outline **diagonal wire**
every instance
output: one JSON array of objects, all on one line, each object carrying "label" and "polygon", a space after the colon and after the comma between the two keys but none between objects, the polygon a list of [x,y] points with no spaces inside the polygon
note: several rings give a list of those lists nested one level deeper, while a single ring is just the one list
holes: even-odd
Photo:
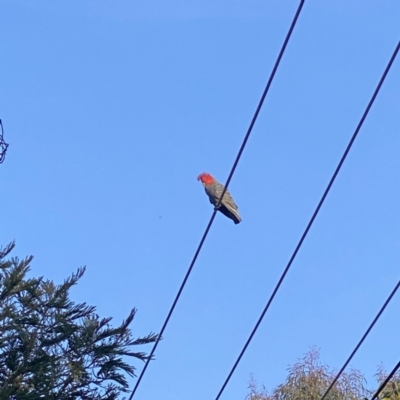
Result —
[{"label": "diagonal wire", "polygon": [[387,306],[396,292],[400,285],[400,279],[399,281],[393,290],[380,310],[359,342],[338,373],[320,400],[324,400],[327,395],[332,388],[335,384],[347,366],[366,338],[375,324],[376,323]]},{"label": "diagonal wire", "polygon": [[279,54],[269,79],[254,115],[247,132],[231,171],[229,175],[223,191],[221,195],[218,203],[216,207],[217,209],[221,202],[229,184],[234,173],[238,163],[257,118],[269,89],[284,52],[291,36],[293,30],[297,22],[298,17],[301,11],[304,4],[304,0],[301,0],[288,32]]},{"label": "diagonal wire", "polygon": [[215,400],[219,399],[234,372],[246,350],[263,319],[283,281],[293,262],[309,231],[316,217],[328,194],[345,160],[360,130],[381,87],[400,48],[400,41],[399,41],[393,54],[374,92],[372,97],[367,106],[345,151],[333,175],[330,180],[328,185],[311,218],[296,247],[277,284],[258,320],[232,368],[220,390]]},{"label": "diagonal wire", "polygon": [[[250,135],[273,80],[274,77],[286,48],[299,15],[305,0],[301,0],[296,13],[283,44],[276,61],[268,81],[251,122],[230,173],[221,196],[220,202],[223,197],[239,161]],[[201,240],[188,269],[186,274],[175,298],[171,308],[163,325],[156,341],[147,359],[144,367],[128,400],[132,400],[146,370],[152,358],[172,314],[182,292],[191,272],[215,218],[219,203],[215,208]]]},{"label": "diagonal wire", "polygon": [[395,374],[400,367],[400,361],[399,361],[388,376],[387,377],[384,382],[380,385],[378,389],[371,398],[370,400],[373,400],[378,397],[380,393],[388,383],[390,380]]}]

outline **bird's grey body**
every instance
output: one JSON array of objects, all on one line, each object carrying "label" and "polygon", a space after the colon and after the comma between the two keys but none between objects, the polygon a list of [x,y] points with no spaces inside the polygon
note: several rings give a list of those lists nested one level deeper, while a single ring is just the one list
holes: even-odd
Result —
[{"label": "bird's grey body", "polygon": [[[233,199],[229,191],[226,190],[218,210],[223,214],[229,218],[232,219],[235,224],[241,223],[241,218],[239,213],[238,208]],[[220,199],[224,190],[224,186],[220,183],[214,179],[214,183],[204,185],[205,191],[209,198],[210,203],[217,206]]]}]

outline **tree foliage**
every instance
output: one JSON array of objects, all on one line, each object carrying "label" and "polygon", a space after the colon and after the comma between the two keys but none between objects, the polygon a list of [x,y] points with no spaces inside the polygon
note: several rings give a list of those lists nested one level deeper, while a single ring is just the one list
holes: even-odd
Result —
[{"label": "tree foliage", "polygon": [[69,290],[84,274],[85,268],[81,268],[59,286],[50,281],[40,278],[26,278],[33,256],[20,261],[17,257],[5,260],[14,247],[12,243],[0,252],[0,399],[32,400],[41,399],[105,399],[109,400],[116,399],[119,394],[128,391],[127,375],[134,376],[135,367],[124,360],[134,358],[144,361],[148,358],[144,352],[133,352],[133,347],[154,342],[158,337],[153,332],[146,336],[134,339],[129,327],[134,318],[136,310],[132,310],[124,322],[115,328],[110,325],[111,318],[100,318],[95,312],[95,307],[82,303],[77,304],[69,299]]},{"label": "tree foliage", "polygon": [[[247,400],[320,400],[336,376],[336,372],[329,370],[327,366],[320,363],[318,350],[312,348],[304,357],[288,368],[288,375],[285,382],[277,387],[272,393],[269,393],[265,386],[260,386],[252,376],[250,379]],[[329,400],[366,400],[371,398],[375,391],[366,389],[365,385],[366,381],[363,375],[355,369],[351,369],[349,373],[344,372],[324,399]],[[397,372],[386,386],[379,390],[378,397],[381,400],[400,400],[400,372]],[[380,366],[375,376],[378,383],[378,388],[386,379],[388,374],[382,366]]]},{"label": "tree foliage", "polygon": [[[400,372],[396,372],[388,384],[383,387],[379,394],[379,399],[384,400],[400,400]],[[388,376],[388,374],[382,365],[380,365],[377,372],[375,376],[380,385],[385,381]]]},{"label": "tree foliage", "polygon": [[[250,379],[248,400],[320,400],[329,386],[336,376],[335,372],[328,369],[327,365],[322,365],[319,361],[319,352],[314,347],[302,358],[288,368],[288,375],[285,382],[277,387],[270,395],[265,387],[259,387],[253,378]],[[344,372],[325,398],[327,400],[358,400],[366,398],[372,393],[364,387],[366,380],[359,371],[353,369],[348,373]]]}]

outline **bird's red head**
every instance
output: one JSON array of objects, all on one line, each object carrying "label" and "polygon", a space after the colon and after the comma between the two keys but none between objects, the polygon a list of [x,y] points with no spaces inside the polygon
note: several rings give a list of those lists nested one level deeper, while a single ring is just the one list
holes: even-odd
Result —
[{"label": "bird's red head", "polygon": [[215,180],[210,174],[206,173],[202,173],[198,176],[197,180],[200,180],[203,184],[204,185],[212,184]]}]

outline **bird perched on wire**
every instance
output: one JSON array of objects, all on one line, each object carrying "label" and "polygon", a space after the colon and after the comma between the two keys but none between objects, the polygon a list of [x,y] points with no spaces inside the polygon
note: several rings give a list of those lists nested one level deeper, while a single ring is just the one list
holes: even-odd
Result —
[{"label": "bird perched on wire", "polygon": [[237,224],[241,222],[241,218],[238,211],[238,208],[228,190],[225,191],[223,198],[219,206],[217,207],[223,191],[225,187],[220,183],[212,176],[208,173],[201,173],[197,179],[201,181],[209,198],[210,203],[214,205],[216,210],[220,211],[224,215],[233,220],[234,223]]}]

